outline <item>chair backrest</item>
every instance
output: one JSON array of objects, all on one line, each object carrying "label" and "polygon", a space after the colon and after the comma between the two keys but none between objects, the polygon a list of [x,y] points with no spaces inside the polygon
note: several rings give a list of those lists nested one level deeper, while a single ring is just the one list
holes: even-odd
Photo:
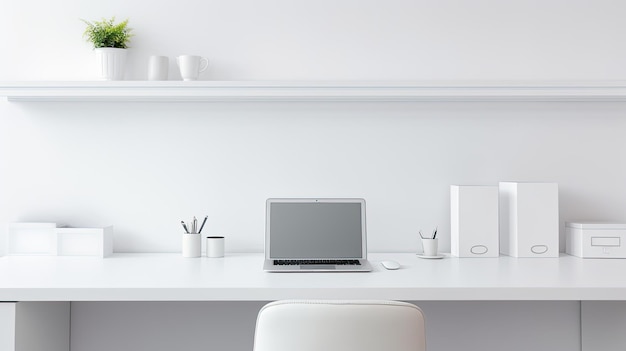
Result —
[{"label": "chair backrest", "polygon": [[257,320],[254,341],[254,351],[422,351],[426,350],[425,339],[424,314],[416,305],[402,302],[358,300],[342,301],[287,300],[269,303],[260,310]]}]

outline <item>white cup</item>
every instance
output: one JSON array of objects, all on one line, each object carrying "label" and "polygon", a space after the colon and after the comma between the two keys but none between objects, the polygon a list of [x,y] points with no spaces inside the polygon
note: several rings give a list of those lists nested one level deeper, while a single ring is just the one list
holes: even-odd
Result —
[{"label": "white cup", "polygon": [[217,258],[224,257],[224,253],[225,239],[223,236],[207,236],[206,239],[206,256],[210,258]]},{"label": "white cup", "polygon": [[198,79],[200,73],[207,69],[209,64],[208,59],[200,56],[188,55],[181,55],[176,58],[177,63],[179,67],[182,79],[185,81],[193,81]]},{"label": "white cup", "polygon": [[149,60],[148,71],[148,80],[152,81],[167,80],[168,78],[169,58],[165,56],[150,56]]},{"label": "white cup", "polygon": [[432,238],[425,238],[427,239],[422,239],[423,253],[424,256],[437,256],[438,252],[438,238],[430,239]]},{"label": "white cup", "polygon": [[190,257],[192,258],[196,257],[200,257],[201,253],[201,234],[193,234],[184,233],[182,236],[182,257]]}]

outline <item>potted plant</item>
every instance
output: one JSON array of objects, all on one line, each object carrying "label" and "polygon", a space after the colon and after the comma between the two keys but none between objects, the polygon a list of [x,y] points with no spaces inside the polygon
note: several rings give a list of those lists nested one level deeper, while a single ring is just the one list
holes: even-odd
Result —
[{"label": "potted plant", "polygon": [[100,73],[100,78],[106,80],[122,80],[124,76],[125,65],[128,45],[131,37],[132,37],[131,30],[128,26],[128,19],[119,23],[115,23],[115,16],[110,19],[104,19],[92,22],[83,20],[87,26],[84,33],[84,37],[88,42],[92,43],[99,63]]}]

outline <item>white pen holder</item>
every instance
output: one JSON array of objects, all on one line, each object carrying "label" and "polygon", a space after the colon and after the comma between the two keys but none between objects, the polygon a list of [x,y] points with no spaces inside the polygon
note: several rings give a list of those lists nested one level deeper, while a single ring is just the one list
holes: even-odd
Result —
[{"label": "white pen holder", "polygon": [[424,256],[437,256],[438,254],[438,239],[436,238],[424,238],[426,239],[422,239],[423,253]]},{"label": "white pen holder", "polygon": [[222,236],[207,236],[206,239],[206,256],[210,258],[217,258],[224,257],[225,238]]},{"label": "white pen holder", "polygon": [[201,253],[201,234],[193,234],[183,233],[182,236],[182,256],[192,258],[200,257]]}]

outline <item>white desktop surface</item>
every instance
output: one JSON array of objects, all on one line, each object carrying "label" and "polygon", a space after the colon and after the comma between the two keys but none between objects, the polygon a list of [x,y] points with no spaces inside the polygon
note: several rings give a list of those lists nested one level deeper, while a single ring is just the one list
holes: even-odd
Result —
[{"label": "white desktop surface", "polygon": [[[184,258],[179,254],[116,254],[107,258],[38,256],[0,256],[0,301],[262,301],[303,298],[312,299],[377,299],[441,301],[452,300],[626,300],[626,260],[606,259],[583,259],[562,254],[560,258],[515,258],[504,256],[497,258],[463,258],[447,257],[437,260],[426,260],[409,253],[379,253],[368,256],[374,267],[373,273],[267,273],[262,270],[264,255],[256,254],[228,254],[223,258]],[[401,269],[393,271],[382,268],[380,260],[394,259],[402,265]]]}]

